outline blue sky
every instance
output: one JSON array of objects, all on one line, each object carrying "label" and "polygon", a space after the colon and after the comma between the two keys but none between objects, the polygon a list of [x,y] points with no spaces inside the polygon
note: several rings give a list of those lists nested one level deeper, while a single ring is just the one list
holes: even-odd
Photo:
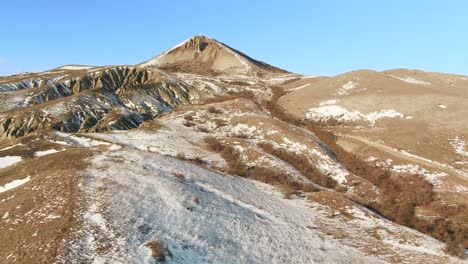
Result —
[{"label": "blue sky", "polygon": [[45,0],[2,1],[0,8],[0,75],[7,75],[25,71],[40,71],[67,64],[107,65],[112,64],[135,64],[143,61],[194,35],[203,34],[225,43],[255,58],[285,69],[303,74],[334,75],[357,69],[383,70],[393,68],[412,68],[433,71],[468,74],[468,0],[442,1],[438,0],[388,1],[365,0],[269,1],[191,1],[95,0],[67,1]]}]

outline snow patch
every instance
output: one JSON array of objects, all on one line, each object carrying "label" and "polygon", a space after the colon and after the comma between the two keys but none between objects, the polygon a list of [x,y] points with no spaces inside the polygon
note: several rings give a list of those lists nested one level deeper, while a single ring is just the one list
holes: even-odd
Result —
[{"label": "snow patch", "polygon": [[34,155],[37,157],[39,157],[47,155],[56,153],[61,152],[61,150],[49,149],[51,150],[37,151],[36,151]]},{"label": "snow patch", "polygon": [[346,83],[336,92],[340,95],[348,95],[350,91],[357,87],[358,84],[356,82],[350,81]]},{"label": "snow patch", "polygon": [[6,184],[2,186],[0,186],[0,193],[2,193],[10,190],[20,186],[31,180],[30,176],[27,177],[23,179],[15,180]]},{"label": "snow patch", "polygon": [[336,105],[339,100],[334,99],[330,99],[330,100],[323,101],[319,103],[320,106],[331,105]]},{"label": "snow patch", "polygon": [[425,177],[428,181],[435,185],[440,183],[439,178],[443,177],[448,176],[448,174],[443,172],[431,172],[425,169],[420,167],[419,165],[411,164],[402,164],[400,165],[394,165],[392,166],[391,171],[398,173],[403,173],[421,175]]},{"label": "snow patch", "polygon": [[462,138],[457,136],[458,137],[456,137],[450,141],[450,143],[456,153],[466,157],[468,157],[468,151],[467,145],[468,145]]},{"label": "snow patch", "polygon": [[299,90],[306,87],[310,85],[311,84],[306,84],[293,88],[287,90],[289,91],[294,91]]},{"label": "snow patch", "polygon": [[405,76],[407,77],[400,77],[392,75],[391,76],[405,82],[413,84],[424,85],[433,85],[429,82],[427,82],[416,79],[413,77]]},{"label": "snow patch", "polygon": [[56,140],[52,140],[52,142],[60,144],[68,145],[73,146],[90,147],[104,145],[110,145],[110,143],[97,140],[89,138],[83,137],[78,136],[61,132],[56,131],[54,134],[64,139],[65,141]]},{"label": "snow patch", "polygon": [[20,143],[18,144],[16,144],[12,146],[6,147],[2,149],[0,149],[0,151],[3,151],[11,149],[17,147],[15,146],[19,146],[23,145]]},{"label": "snow patch", "polygon": [[387,118],[404,118],[405,116],[401,113],[393,109],[382,110],[368,113],[364,114],[359,111],[355,110],[349,110],[341,106],[337,105],[327,104],[332,102],[326,102],[328,103],[316,108],[312,108],[308,110],[306,114],[306,118],[316,121],[325,121],[334,120],[348,122],[355,122],[361,120],[365,121],[373,125],[380,119]]},{"label": "snow patch", "polygon": [[10,166],[19,162],[23,159],[22,158],[21,156],[3,156],[5,157],[0,157],[0,169]]}]

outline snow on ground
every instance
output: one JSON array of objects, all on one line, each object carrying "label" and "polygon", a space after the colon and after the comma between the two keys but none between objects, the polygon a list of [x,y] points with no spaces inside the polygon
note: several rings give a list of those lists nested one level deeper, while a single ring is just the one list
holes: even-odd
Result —
[{"label": "snow on ground", "polygon": [[281,84],[288,81],[291,81],[298,78],[298,75],[296,74],[286,74],[284,75],[271,77],[270,79],[263,80],[267,83],[271,85],[276,85]]},{"label": "snow on ground", "polygon": [[51,142],[59,144],[73,146],[90,147],[102,145],[110,145],[110,143],[106,142],[100,141],[86,137],[83,137],[75,135],[56,131],[57,132],[54,132],[55,136],[57,136],[61,138],[61,140],[50,140]]},{"label": "snow on ground", "polygon": [[[93,256],[95,261],[111,260],[115,263],[149,263],[151,253],[143,244],[153,240],[161,240],[167,247],[170,254],[166,263],[298,263],[381,262],[377,258],[368,256],[354,248],[340,244],[338,240],[323,240],[319,231],[307,227],[313,223],[315,215],[303,201],[285,200],[279,192],[272,196],[270,186],[236,177],[231,177],[198,167],[192,164],[154,153],[125,149],[100,156],[93,159],[93,168],[87,172],[83,185],[84,191],[89,194],[89,204],[83,218],[85,227],[78,235],[79,241],[69,241],[70,249],[65,258],[83,261]],[[184,175],[185,181],[181,182],[172,174],[176,171]],[[104,185],[108,187],[106,192],[98,195]],[[194,197],[198,197],[199,202],[195,202]],[[102,247],[108,242],[110,247]]]},{"label": "snow on ground", "polygon": [[378,167],[388,167],[392,164],[393,160],[392,159],[380,160],[382,159],[375,157],[371,156],[367,158],[366,161],[367,162],[371,163],[377,166]]},{"label": "snow on ground", "polygon": [[336,92],[340,95],[348,95],[350,91],[357,87],[358,85],[358,83],[351,81],[350,81],[346,83]]},{"label": "snow on ground", "polygon": [[294,91],[302,89],[310,85],[311,84],[306,84],[296,87],[288,89],[288,91]]},{"label": "snow on ground", "polygon": [[346,122],[354,122],[362,120],[367,122],[373,125],[380,119],[387,118],[404,118],[405,116],[401,113],[393,109],[382,110],[378,111],[372,112],[365,114],[357,110],[349,110],[344,107],[337,105],[333,104],[334,100],[330,100],[321,102],[319,107],[309,109],[306,113],[306,118],[316,121],[325,121],[334,120]]},{"label": "snow on ground", "polygon": [[0,151],[3,151],[11,149],[16,147],[17,146],[21,146],[22,145],[20,142],[19,144],[11,145],[13,146],[6,147],[2,149],[0,149]]},{"label": "snow on ground", "polygon": [[50,149],[48,150],[40,151],[36,151],[34,155],[37,157],[39,157],[47,155],[56,153],[60,152],[60,150]]},{"label": "snow on ground", "polygon": [[404,155],[413,158],[418,159],[425,162],[431,163],[440,167],[446,168],[451,170],[457,173],[462,176],[467,177],[468,177],[468,172],[454,168],[453,166],[428,159],[408,152],[409,151],[403,150],[399,150],[395,149],[393,150],[398,151]]},{"label": "snow on ground", "polygon": [[206,161],[210,162],[215,161],[223,163],[219,155],[207,151],[200,147],[206,135],[202,133],[197,133],[182,124],[182,120],[176,119],[168,119],[164,121],[164,126],[156,131],[135,130],[133,131],[113,131],[113,133],[97,133],[93,134],[94,138],[106,140],[117,143],[123,146],[145,151],[156,152],[163,155],[176,156],[179,154],[183,154],[187,158],[192,158],[201,157]]},{"label": "snow on ground", "polygon": [[391,76],[405,82],[413,84],[424,85],[433,85],[429,82],[427,82],[416,79],[413,77],[408,76],[404,77],[400,77],[392,75]]},{"label": "snow on ground", "polygon": [[468,150],[467,145],[468,145],[464,140],[463,138],[456,136],[458,137],[456,137],[450,141],[450,143],[456,153],[466,157],[468,157]]},{"label": "snow on ground", "polygon": [[440,182],[441,183],[439,179],[442,177],[448,176],[448,174],[444,172],[431,172],[423,168],[418,165],[412,164],[402,164],[398,165],[393,165],[391,169],[391,171],[398,173],[404,173],[421,175],[425,177],[428,181],[434,185],[440,185]]},{"label": "snow on ground", "polygon": [[29,176],[23,179],[15,180],[14,180],[2,186],[0,186],[0,193],[2,193],[10,190],[22,185],[31,180],[31,179]]},{"label": "snow on ground", "polygon": [[[103,153],[92,158],[92,167],[85,173],[81,187],[87,198],[82,216],[83,226],[76,234],[76,239],[67,241],[67,253],[59,258],[63,263],[72,260],[77,262],[154,263],[145,244],[153,240],[162,241],[166,247],[167,263],[375,263],[390,261],[395,256],[402,257],[410,262],[423,262],[443,257],[443,244],[434,239],[407,228],[396,225],[373,214],[364,208],[351,206],[346,210],[354,217],[349,223],[338,217],[330,217],[330,208],[324,204],[310,203],[303,198],[284,199],[282,194],[269,185],[239,177],[227,176],[217,172],[199,167],[191,163],[148,151],[143,146],[139,149],[125,147],[121,150]],[[336,239],[321,228],[329,230],[341,230],[349,235]],[[359,250],[381,250],[381,259]],[[381,240],[369,235],[374,229],[385,240]],[[182,181],[173,175],[183,175]]]},{"label": "snow on ground", "polygon": [[329,100],[323,101],[319,103],[320,106],[331,105],[336,105],[339,100],[335,99],[331,99]]},{"label": "snow on ground", "polygon": [[22,157],[20,156],[3,156],[5,157],[0,157],[0,169],[13,165],[21,161],[22,159]]},{"label": "snow on ground", "polygon": [[335,161],[328,155],[318,150],[304,144],[297,142],[293,141],[286,137],[283,138],[283,143],[279,144],[273,143],[274,146],[278,146],[296,154],[305,154],[311,161],[311,163],[316,165],[318,169],[328,175],[339,183],[346,186],[347,182],[346,178],[349,174],[340,164]]}]

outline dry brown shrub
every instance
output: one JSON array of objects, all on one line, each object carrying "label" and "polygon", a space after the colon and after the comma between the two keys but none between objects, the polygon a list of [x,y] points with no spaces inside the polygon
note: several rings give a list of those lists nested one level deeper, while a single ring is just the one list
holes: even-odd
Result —
[{"label": "dry brown shrub", "polygon": [[207,127],[203,126],[199,126],[201,127],[198,127],[198,131],[205,133],[209,133],[212,131]]},{"label": "dry brown shrub", "polygon": [[189,114],[187,115],[186,116],[185,114],[184,119],[188,121],[193,121],[194,119],[193,115]]},{"label": "dry brown shrub", "polygon": [[205,139],[204,140],[207,145],[209,150],[216,152],[221,152],[224,148],[224,144],[219,140],[214,137],[210,136],[209,137],[205,137]]},{"label": "dry brown shrub", "polygon": [[153,240],[151,241],[146,243],[145,246],[151,249],[152,253],[152,255],[157,262],[164,262],[166,259],[166,250],[163,242],[159,240]]},{"label": "dry brown shrub", "polygon": [[226,120],[222,119],[215,119],[213,120],[218,128],[221,127],[223,127],[229,124],[228,123]]},{"label": "dry brown shrub", "polygon": [[196,196],[193,198],[193,202],[197,203],[195,204],[200,204],[200,197],[198,196]]},{"label": "dry brown shrub", "polygon": [[318,192],[321,190],[318,188],[313,184],[304,184],[302,190],[305,192]]},{"label": "dry brown shrub", "polygon": [[187,127],[191,127],[197,124],[193,123],[195,122],[188,121],[186,121],[182,124]]},{"label": "dry brown shrub", "polygon": [[172,175],[176,177],[179,181],[179,182],[183,183],[185,180],[185,176],[180,172],[172,172]]},{"label": "dry brown shrub", "polygon": [[223,113],[222,109],[220,109],[212,106],[210,107],[209,107],[207,111],[210,113],[214,114],[216,115],[221,114]]},{"label": "dry brown shrub", "polygon": [[298,155],[289,152],[283,149],[276,148],[272,145],[268,143],[259,143],[258,145],[266,152],[277,157],[282,160],[290,164],[300,172],[300,173],[313,182],[327,188],[334,188],[337,186],[337,182],[333,179],[325,175],[313,166],[305,155]]},{"label": "dry brown shrub", "polygon": [[[205,141],[211,151],[219,152],[228,165],[227,173],[230,174],[249,178],[276,186],[280,187],[283,191],[292,193],[294,191],[303,189],[303,184],[296,181],[287,175],[273,168],[269,168],[260,166],[248,167],[243,161],[242,163],[241,155],[238,150],[231,146],[229,146],[214,137],[206,137]],[[309,185],[309,190],[311,190]]]}]

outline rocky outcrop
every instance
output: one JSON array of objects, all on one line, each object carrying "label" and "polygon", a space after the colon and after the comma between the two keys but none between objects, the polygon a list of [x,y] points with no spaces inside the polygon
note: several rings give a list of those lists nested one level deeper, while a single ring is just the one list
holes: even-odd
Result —
[{"label": "rocky outcrop", "polygon": [[190,86],[158,70],[148,70],[143,68],[122,66],[108,68],[63,80],[52,84],[33,89],[28,94],[29,107],[6,112],[0,119],[0,137],[19,137],[37,130],[52,129],[68,132],[96,132],[119,129],[129,129],[137,127],[145,120],[151,119],[163,113],[170,112],[179,105],[189,103],[190,97]]}]

